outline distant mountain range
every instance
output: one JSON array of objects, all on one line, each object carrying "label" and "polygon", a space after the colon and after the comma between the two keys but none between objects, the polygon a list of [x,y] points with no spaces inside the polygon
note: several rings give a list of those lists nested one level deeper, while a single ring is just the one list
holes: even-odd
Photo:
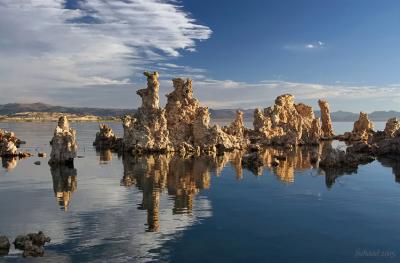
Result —
[{"label": "distant mountain range", "polygon": [[[11,103],[9,104],[0,105],[0,115],[11,115],[23,112],[41,112],[56,113],[58,112],[81,115],[93,115],[103,117],[111,117],[122,116],[126,114],[132,114],[137,111],[133,109],[98,108],[76,107],[54,106],[42,103]],[[369,113],[369,117],[374,121],[385,121],[392,117],[396,117],[400,118],[400,112],[394,111],[376,111]],[[235,116],[236,109],[209,109],[213,119],[233,119]],[[336,112],[332,112],[331,115],[333,121],[347,121],[352,122],[358,119],[358,113],[342,111],[338,111]],[[252,120],[254,109],[248,109],[246,110],[242,110],[244,113],[244,118],[247,120]],[[318,118],[320,116],[320,112],[316,111],[315,113]]]}]

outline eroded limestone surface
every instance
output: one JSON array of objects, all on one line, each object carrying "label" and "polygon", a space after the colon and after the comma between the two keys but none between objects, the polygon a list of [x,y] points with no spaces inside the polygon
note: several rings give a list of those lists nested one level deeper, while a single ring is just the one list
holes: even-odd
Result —
[{"label": "eroded limestone surface", "polygon": [[164,109],[159,108],[159,97],[158,93],[159,89],[158,74],[157,72],[150,73],[148,72],[143,73],[147,78],[147,88],[139,90],[136,92],[142,99],[142,105],[134,116],[125,116],[123,120],[124,134],[123,140],[124,150],[141,153],[150,152],[166,152],[171,151],[172,145],[169,139],[169,133],[167,127],[167,122]]},{"label": "eroded limestone surface", "polygon": [[256,109],[254,113],[254,132],[251,141],[266,145],[274,145],[290,147],[301,145],[309,145],[318,144],[321,138],[322,131],[319,119],[315,117],[312,107],[301,103],[296,105],[294,102],[294,96],[290,94],[285,94],[277,97],[273,106],[266,108],[262,111],[260,109]]},{"label": "eroded limestone surface", "polygon": [[359,141],[361,140],[366,141],[371,140],[374,135],[374,129],[373,131],[374,126],[373,122],[369,119],[367,113],[361,112],[360,113],[359,118],[358,120],[354,122],[354,124],[352,132],[347,132],[340,136],[338,136],[339,141],[340,140],[351,141]]},{"label": "eroded limestone surface", "polygon": [[330,110],[328,102],[324,100],[319,100],[318,103],[320,108],[321,116],[321,122],[322,136],[325,138],[333,138],[334,134],[332,126],[332,123],[330,114]]},{"label": "eroded limestone surface", "polygon": [[69,123],[68,119],[64,116],[59,118],[57,127],[55,128],[54,135],[50,143],[52,148],[49,163],[53,164],[56,163],[72,163],[74,159],[77,155],[76,130],[69,127]]}]

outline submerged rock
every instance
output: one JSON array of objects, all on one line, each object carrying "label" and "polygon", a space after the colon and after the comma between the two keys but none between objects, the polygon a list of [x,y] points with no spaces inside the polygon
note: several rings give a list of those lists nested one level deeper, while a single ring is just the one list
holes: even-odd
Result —
[{"label": "submerged rock", "polygon": [[74,158],[78,155],[77,154],[76,131],[69,127],[68,119],[64,116],[59,118],[58,124],[54,132],[54,136],[50,142],[52,148],[49,163],[73,163]]},{"label": "submerged rock", "polygon": [[44,235],[42,231],[37,232],[39,233],[31,233],[27,235],[21,235],[17,236],[14,242],[14,245],[16,249],[23,250],[23,256],[26,257],[31,256],[35,257],[44,255],[44,246],[45,244],[50,242],[51,240],[49,237]]},{"label": "submerged rock", "polygon": [[328,102],[324,100],[319,100],[318,103],[320,108],[321,114],[321,126],[322,134],[323,138],[328,139],[332,139],[334,135],[330,113],[330,110]]}]

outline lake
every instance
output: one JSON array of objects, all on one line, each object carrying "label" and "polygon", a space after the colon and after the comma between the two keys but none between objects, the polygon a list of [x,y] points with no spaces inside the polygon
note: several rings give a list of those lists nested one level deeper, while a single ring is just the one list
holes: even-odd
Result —
[{"label": "lake", "polygon": [[[14,131],[18,137],[27,142],[22,148],[35,153],[35,157],[3,163],[3,167],[0,171],[0,233],[14,239],[17,235],[42,230],[53,239],[46,247],[44,258],[22,259],[20,251],[12,249],[7,257],[0,257],[0,262],[247,262],[400,262],[400,226],[398,222],[400,215],[400,162],[395,160],[381,159],[360,167],[351,174],[340,172],[326,173],[308,162],[308,150],[298,149],[288,153],[287,161],[277,167],[270,167],[268,159],[279,151],[271,149],[264,153],[265,165],[255,172],[241,166],[242,153],[234,152],[219,156],[207,156],[184,159],[173,155],[135,156],[123,156],[107,151],[98,153],[92,145],[99,123],[72,123],[78,134],[79,152],[74,167],[49,168],[48,158],[37,158],[37,152],[43,151],[50,155],[49,143],[56,123],[10,123],[2,122],[0,128]],[[334,123],[334,129],[338,134],[351,129],[353,123]],[[109,123],[115,132],[121,136],[123,127],[118,123]],[[383,129],[385,123],[376,123],[377,129]],[[40,161],[41,165],[34,165],[34,161]]]}]

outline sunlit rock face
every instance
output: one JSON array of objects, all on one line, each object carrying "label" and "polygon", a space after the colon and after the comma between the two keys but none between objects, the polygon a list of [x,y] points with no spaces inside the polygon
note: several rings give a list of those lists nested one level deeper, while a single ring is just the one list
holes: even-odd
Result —
[{"label": "sunlit rock face", "polygon": [[236,119],[231,126],[222,128],[218,126],[210,126],[210,114],[207,107],[200,107],[197,99],[193,98],[192,80],[177,78],[173,79],[174,91],[167,95],[166,114],[170,140],[174,146],[175,150],[181,153],[211,153],[217,151],[228,151],[245,147],[246,141],[244,138],[244,129],[242,113],[238,113]]},{"label": "sunlit rock face", "polygon": [[332,126],[332,123],[330,114],[330,110],[328,102],[324,100],[319,100],[318,103],[320,108],[321,116],[321,124],[322,136],[327,139],[329,139],[333,138],[334,134]]},{"label": "sunlit rock face", "polygon": [[71,165],[60,165],[56,164],[51,166],[50,171],[51,171],[53,183],[53,189],[57,200],[61,208],[65,211],[67,211],[71,201],[72,195],[77,189],[77,170]]},{"label": "sunlit rock face", "polygon": [[15,157],[20,155],[18,152],[18,147],[21,142],[21,140],[17,138],[14,132],[11,132],[0,129],[0,156],[3,157],[8,157],[10,158]]},{"label": "sunlit rock face", "polygon": [[302,104],[295,104],[293,95],[287,94],[276,97],[274,106],[266,108],[263,112],[259,109],[256,109],[254,115],[254,135],[253,139],[264,145],[275,145],[291,147],[298,145],[305,145],[318,144],[321,136],[321,129],[319,119],[315,118],[312,107]]},{"label": "sunlit rock face", "polygon": [[373,122],[369,119],[367,113],[361,112],[360,113],[359,118],[358,120],[354,122],[354,124],[352,132],[347,132],[337,138],[341,140],[352,141],[368,141],[372,140],[372,139],[374,135],[374,129],[373,131],[374,126]]},{"label": "sunlit rock face", "polygon": [[72,163],[74,159],[77,155],[76,130],[69,127],[69,123],[68,119],[64,116],[59,118],[58,124],[54,132],[54,136],[50,142],[52,148],[49,162],[50,164],[59,163]]},{"label": "sunlit rock face", "polygon": [[100,124],[99,127],[99,132],[96,133],[96,137],[94,142],[93,144],[96,148],[97,149],[102,150],[109,149],[118,150],[122,150],[122,139],[118,138],[117,138],[112,129],[108,125],[104,124]]},{"label": "sunlit rock face", "polygon": [[147,78],[147,88],[137,91],[137,93],[142,99],[142,105],[138,110],[134,117],[126,116],[123,121],[124,133],[123,143],[125,151],[144,152],[167,152],[173,150],[172,145],[169,139],[169,133],[167,127],[167,120],[165,116],[165,110],[159,108],[159,97],[158,93],[159,89],[158,74],[157,72],[152,73],[146,72],[144,74]]},{"label": "sunlit rock face", "polygon": [[196,115],[196,113],[199,107],[199,103],[197,99],[193,98],[193,94],[192,81],[189,79],[176,78],[172,80],[173,82],[174,91],[167,95],[167,103],[165,108],[170,139],[174,146],[178,148],[183,143],[193,144],[194,140],[193,135],[193,125]]}]

